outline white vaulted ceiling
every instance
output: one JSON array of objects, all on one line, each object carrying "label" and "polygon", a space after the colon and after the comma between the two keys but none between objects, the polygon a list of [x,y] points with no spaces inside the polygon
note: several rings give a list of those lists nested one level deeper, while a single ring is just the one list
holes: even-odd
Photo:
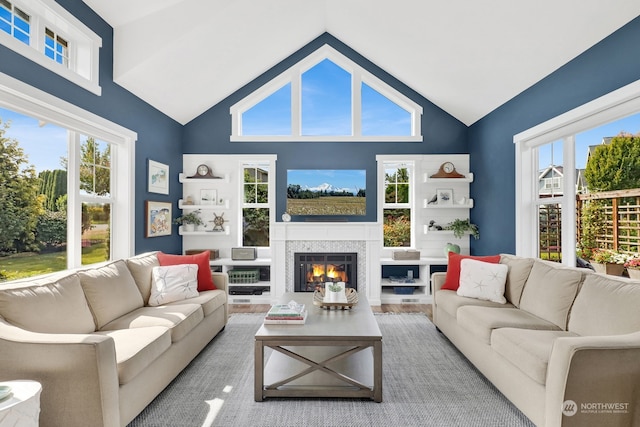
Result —
[{"label": "white vaulted ceiling", "polygon": [[640,15],[640,0],[236,0],[83,0],[114,28],[114,81],[184,125],[323,33],[328,32],[465,124],[470,125]]}]

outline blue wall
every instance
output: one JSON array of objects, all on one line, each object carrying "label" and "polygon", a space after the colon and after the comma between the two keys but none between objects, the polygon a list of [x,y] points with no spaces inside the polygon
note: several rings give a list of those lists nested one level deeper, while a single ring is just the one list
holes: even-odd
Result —
[{"label": "blue wall", "polygon": [[[100,51],[100,84],[102,88],[102,96],[97,96],[0,45],[0,72],[4,73],[129,129],[138,133],[136,145],[136,182],[131,184],[135,186],[135,251],[139,253],[149,250],[162,250],[168,252],[180,251],[181,241],[175,228],[172,236],[149,238],[144,238],[144,200],[171,201],[177,209],[176,200],[181,197],[181,186],[178,181],[177,174],[182,168],[181,153],[182,126],[113,82],[113,29],[80,0],[56,0],[60,4],[101,37],[103,45]],[[148,158],[170,165],[171,179],[169,195],[151,194],[147,192],[147,162]]]},{"label": "blue wall", "polygon": [[[376,168],[375,155],[380,154],[416,154],[467,153],[467,127],[457,120],[329,34],[325,33],[209,110],[186,125],[184,129],[184,153],[231,154],[277,154],[277,191],[276,211],[278,220],[285,209],[286,199],[286,170],[308,168],[367,169],[367,217],[353,217],[352,221],[376,221]],[[230,107],[325,44],[329,45],[423,107],[422,125],[424,141],[420,143],[367,143],[306,142],[266,143],[230,142],[231,124]]]},{"label": "blue wall", "polygon": [[482,238],[471,243],[473,254],[515,253],[515,147],[513,143],[514,135],[617,89],[640,78],[640,56],[637,51],[640,44],[640,18],[636,18],[616,32],[474,124],[469,129],[469,147],[471,168],[476,178],[471,188],[475,203],[471,216],[472,221],[479,225]]}]

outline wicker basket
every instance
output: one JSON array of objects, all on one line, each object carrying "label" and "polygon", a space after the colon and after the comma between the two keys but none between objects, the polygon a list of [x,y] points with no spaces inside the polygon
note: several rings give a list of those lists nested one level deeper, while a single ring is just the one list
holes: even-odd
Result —
[{"label": "wicker basket", "polygon": [[229,278],[229,282],[235,284],[239,284],[258,283],[260,274],[258,269],[245,269],[236,268],[229,271],[228,274]]}]

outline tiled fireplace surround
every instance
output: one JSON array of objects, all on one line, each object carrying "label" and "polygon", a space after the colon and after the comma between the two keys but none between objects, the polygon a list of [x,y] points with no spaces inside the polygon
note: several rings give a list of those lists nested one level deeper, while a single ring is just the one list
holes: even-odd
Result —
[{"label": "tiled fireplace surround", "polygon": [[277,298],[286,292],[294,292],[294,254],[298,252],[357,252],[358,261],[357,266],[358,271],[357,284],[359,293],[366,296],[371,305],[380,305],[380,252],[382,233],[380,225],[375,223],[350,222],[340,223],[329,222],[305,223],[297,222],[291,223],[277,222],[272,230],[272,290]]}]

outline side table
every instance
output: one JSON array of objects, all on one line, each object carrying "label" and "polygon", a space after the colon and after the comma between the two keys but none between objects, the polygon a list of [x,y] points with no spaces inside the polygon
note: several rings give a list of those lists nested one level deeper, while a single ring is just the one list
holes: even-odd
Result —
[{"label": "side table", "polygon": [[26,380],[2,381],[0,385],[11,387],[11,394],[0,402],[0,427],[12,426],[31,427],[38,427],[39,423],[40,403],[41,384],[36,381]]}]

